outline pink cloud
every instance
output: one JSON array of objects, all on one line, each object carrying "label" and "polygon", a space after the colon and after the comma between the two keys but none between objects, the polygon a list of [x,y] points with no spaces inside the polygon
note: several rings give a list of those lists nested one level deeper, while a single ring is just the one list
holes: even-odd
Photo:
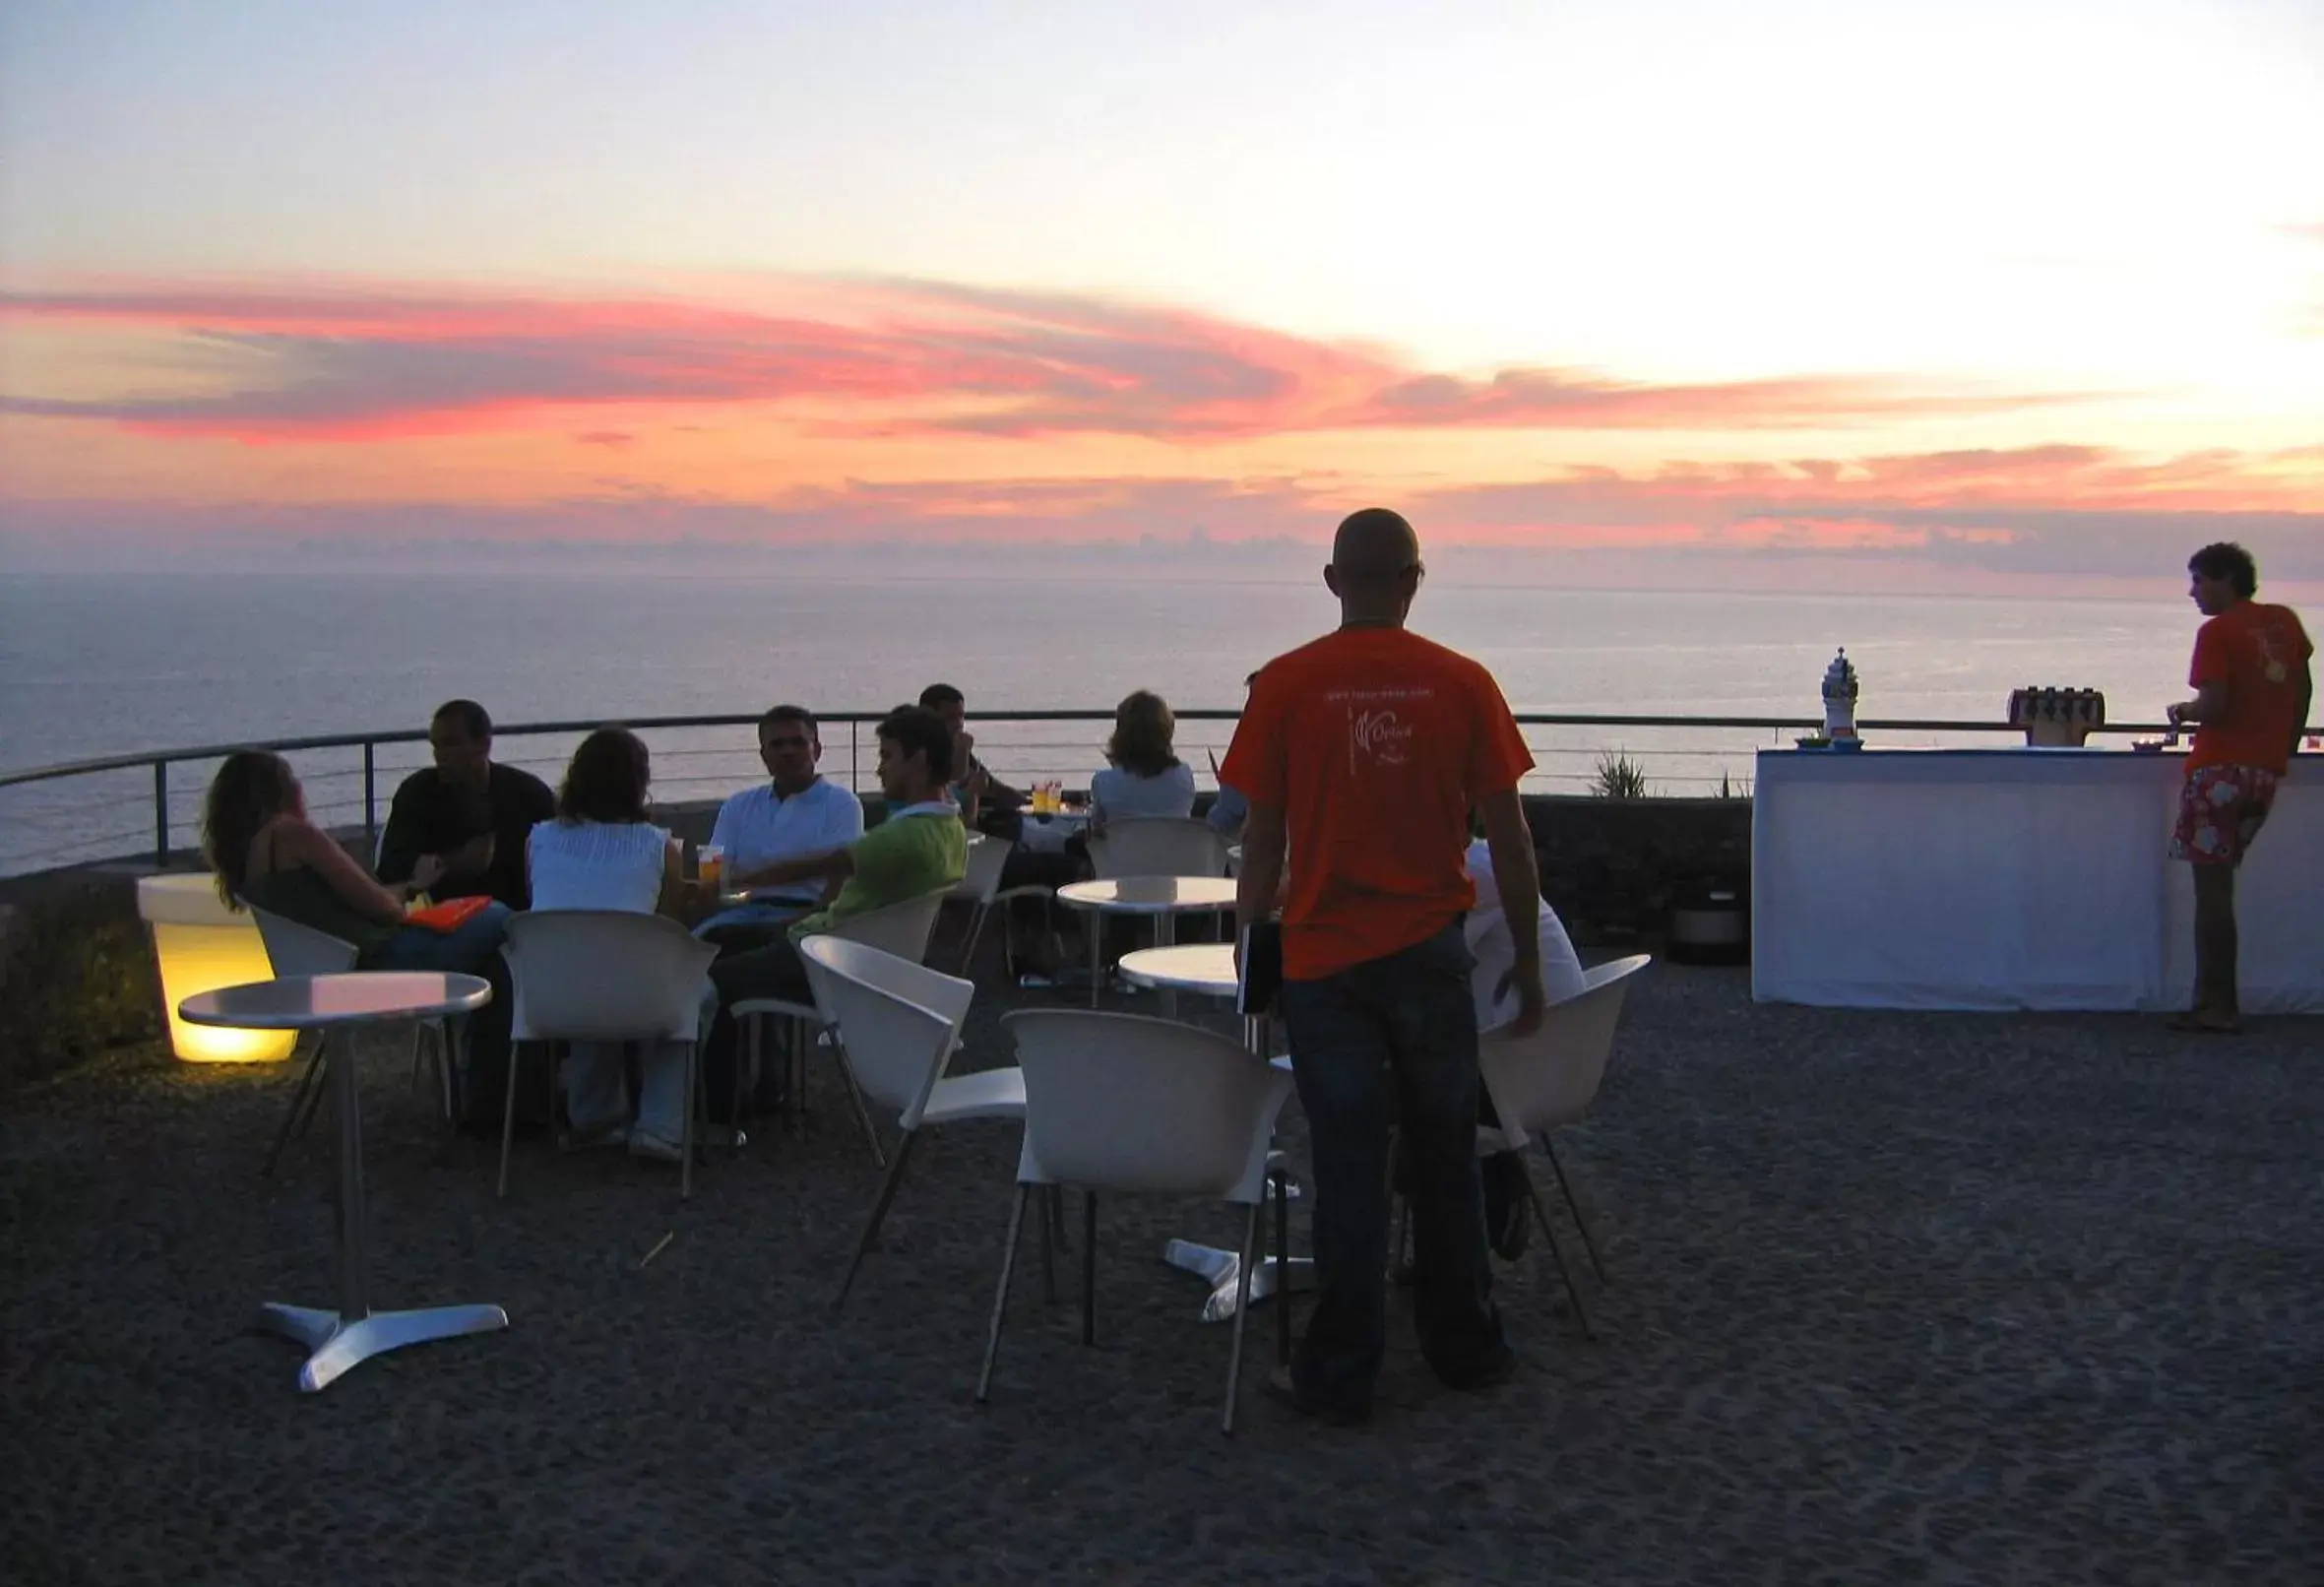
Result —
[{"label": "pink cloud", "polygon": [[1585,370],[1511,366],[1476,380],[1416,369],[1381,349],[1306,339],[1191,311],[1063,293],[986,290],[921,281],[791,284],[819,297],[821,312],[786,312],[640,295],[591,298],[359,283],[336,286],[115,285],[73,290],[0,292],[0,316],[66,325],[127,325],[169,335],[188,365],[235,372],[227,389],[181,395],[81,399],[0,396],[0,412],[110,422],[153,435],[270,442],[351,441],[523,428],[595,408],[702,410],[741,404],[791,405],[812,433],[844,437],[980,435],[1021,440],[1088,432],[1203,442],[1333,429],[1821,429],[1931,414],[1999,412],[2084,400],[2072,394],[1961,390],[1889,376],[1817,375],[1705,384],[1631,383]]},{"label": "pink cloud", "polygon": [[[1740,465],[1677,465],[1633,475],[1595,468],[1510,484],[1452,484],[1392,494],[1431,548],[1513,558],[1551,584],[1578,568],[1619,566],[1618,577],[1717,589],[1745,570],[1816,557],[1909,589],[1918,580],[2032,581],[2029,590],[2112,578],[2175,590],[2188,551],[2213,540],[2235,539],[2254,548],[2268,581],[2324,581],[2324,503],[2299,453],[2209,454],[2146,461],[2096,447],[2056,446]],[[1286,476],[1227,480],[1123,477],[924,480],[793,490],[764,502],[719,500],[629,482],[535,506],[498,508],[460,503],[167,506],[65,502],[20,505],[9,533],[86,546],[152,537],[185,545],[239,536],[386,554],[425,541],[515,546],[545,541],[739,548],[1030,547],[1060,554],[1156,557],[1183,568],[1313,569],[1339,516],[1374,498],[1352,480]]]}]

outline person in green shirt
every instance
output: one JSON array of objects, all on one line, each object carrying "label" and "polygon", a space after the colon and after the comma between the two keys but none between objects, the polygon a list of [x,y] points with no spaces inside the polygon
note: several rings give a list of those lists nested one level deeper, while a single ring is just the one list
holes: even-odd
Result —
[{"label": "person in green shirt", "polygon": [[796,943],[868,912],[950,888],[963,879],[967,838],[958,807],[945,792],[953,772],[953,733],[938,716],[922,707],[899,707],[878,725],[878,778],[890,814],[848,849],[806,857],[753,873],[758,885],[816,880],[826,887],[825,905],[791,924],[784,940],[719,961],[710,972],[721,1004],[705,1056],[706,1081],[713,1100],[726,1095],[735,1034],[729,1009],[737,1002],[764,997],[809,1002],[813,995]]}]

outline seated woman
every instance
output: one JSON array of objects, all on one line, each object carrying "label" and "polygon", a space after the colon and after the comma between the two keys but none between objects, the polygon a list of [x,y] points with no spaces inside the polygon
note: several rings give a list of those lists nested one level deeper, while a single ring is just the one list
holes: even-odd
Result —
[{"label": "seated woman", "polygon": [[[556,818],[534,826],[527,855],[533,911],[591,910],[666,915],[685,920],[692,911],[691,887],[682,878],[682,844],[649,819],[650,755],[644,742],[624,728],[601,728],[579,745],[556,795]],[[636,1121],[631,1124],[623,1045],[609,1042],[575,1042],[563,1074],[568,1116],[580,1143],[627,1145],[633,1154],[676,1163],[683,1155],[686,1050],[682,1043],[644,1044]]]},{"label": "seated woman", "polygon": [[1193,771],[1173,754],[1174,717],[1164,700],[1150,691],[1138,690],[1125,697],[1117,707],[1115,729],[1106,748],[1107,768],[1095,773],[1091,783],[1091,830],[1100,835],[1109,820],[1152,817],[1190,818],[1196,794]]},{"label": "seated woman", "polygon": [[407,904],[438,877],[437,862],[423,858],[410,882],[384,886],[308,818],[299,782],[283,757],[266,751],[240,751],[225,757],[208,790],[203,819],[203,848],[228,909],[244,903],[355,945],[357,971],[444,971],[484,977],[494,984],[493,1000],[470,1021],[463,1085],[464,1124],[497,1127],[508,1047],[509,1013],[505,965],[499,954],[510,910],[496,901],[448,933],[405,923]]}]

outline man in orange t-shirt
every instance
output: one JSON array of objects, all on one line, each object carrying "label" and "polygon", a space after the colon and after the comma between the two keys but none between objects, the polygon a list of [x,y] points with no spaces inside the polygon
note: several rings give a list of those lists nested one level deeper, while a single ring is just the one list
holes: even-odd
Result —
[{"label": "man in orange t-shirt", "polygon": [[1544,1006],[1535,920],[1539,888],[1517,784],[1533,761],[1491,675],[1476,663],[1405,630],[1405,620],[1423,575],[1415,535],[1399,514],[1370,508],[1340,525],[1325,581],[1342,602],[1342,627],[1261,669],[1219,776],[1249,800],[1238,888],[1239,928],[1270,917],[1286,870],[1281,1004],[1312,1145],[1318,1300],[1288,1378],[1273,1385],[1303,1411],[1346,1423],[1366,1417],[1385,1343],[1388,1130],[1395,1119],[1408,1157],[1415,1233],[1415,1319],[1422,1350],[1440,1377],[1456,1387],[1485,1388],[1515,1368],[1493,1304],[1476,1145],[1480,1079],[1462,920],[1475,896],[1464,866],[1470,809],[1480,811],[1514,944],[1520,1030],[1538,1029]]},{"label": "man in orange t-shirt", "polygon": [[2192,1008],[2168,1022],[2175,1029],[2227,1034],[2240,1030],[2233,885],[2235,867],[2269,813],[2276,789],[2304,729],[2312,697],[2311,642],[2291,608],[2257,603],[2255,561],[2239,544],[2220,543],[2204,547],[2190,559],[2191,597],[2208,619],[2198,631],[2189,677],[2197,698],[2168,708],[2171,725],[2196,724],[2170,853],[2191,862],[2194,883],[2196,983]]}]

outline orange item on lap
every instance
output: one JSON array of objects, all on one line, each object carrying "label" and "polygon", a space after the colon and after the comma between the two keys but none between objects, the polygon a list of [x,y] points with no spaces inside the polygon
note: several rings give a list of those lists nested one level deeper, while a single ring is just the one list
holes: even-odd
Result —
[{"label": "orange item on lap", "polygon": [[482,896],[471,896],[451,900],[406,915],[404,923],[442,933],[450,934],[491,906],[492,899]]}]

